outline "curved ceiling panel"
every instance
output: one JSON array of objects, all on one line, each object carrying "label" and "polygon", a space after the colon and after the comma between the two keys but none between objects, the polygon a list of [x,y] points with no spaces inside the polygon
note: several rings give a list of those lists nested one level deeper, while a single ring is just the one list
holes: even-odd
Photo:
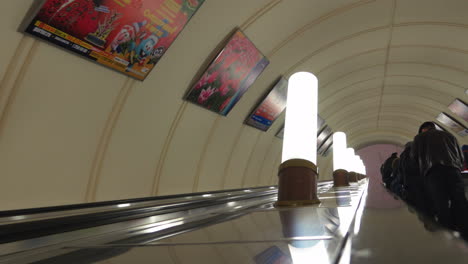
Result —
[{"label": "curved ceiling panel", "polygon": [[353,137],[348,138],[348,145],[353,147],[357,150],[367,145],[381,143],[390,143],[402,146],[412,139],[411,137],[402,135],[399,133],[391,131],[384,131],[380,132],[371,132]]}]

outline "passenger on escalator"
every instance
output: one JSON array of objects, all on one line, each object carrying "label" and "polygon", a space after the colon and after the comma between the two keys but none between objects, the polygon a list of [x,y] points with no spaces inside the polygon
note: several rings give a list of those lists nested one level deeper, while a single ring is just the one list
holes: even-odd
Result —
[{"label": "passenger on escalator", "polygon": [[390,189],[390,188],[392,181],[392,175],[393,169],[392,165],[394,161],[394,160],[398,158],[396,151],[395,153],[392,153],[390,157],[385,160],[380,169],[382,178],[382,180],[386,188]]},{"label": "passenger on escalator", "polygon": [[412,158],[411,153],[413,142],[411,141],[406,143],[404,151],[401,153],[397,176],[401,185],[402,190],[401,195],[402,199],[419,211],[421,213],[429,216],[431,215],[430,208],[426,201],[428,200],[424,191],[423,180],[420,174],[417,162]]},{"label": "passenger on escalator", "polygon": [[411,153],[412,158],[417,161],[420,175],[422,176],[424,189],[434,213],[435,218],[438,223],[445,226],[459,231],[466,238],[468,238],[468,202],[464,193],[464,187],[461,175],[461,171],[463,164],[463,155],[459,146],[456,138],[448,132],[436,130],[433,122],[424,122],[419,129],[419,134],[415,137]]},{"label": "passenger on escalator", "polygon": [[463,145],[462,148],[463,156],[464,158],[463,171],[468,171],[468,145]]},{"label": "passenger on escalator", "polygon": [[402,182],[400,174],[398,170],[401,158],[401,157],[393,160],[392,165],[392,171],[391,180],[389,188],[394,194],[401,197],[403,188],[402,187]]}]

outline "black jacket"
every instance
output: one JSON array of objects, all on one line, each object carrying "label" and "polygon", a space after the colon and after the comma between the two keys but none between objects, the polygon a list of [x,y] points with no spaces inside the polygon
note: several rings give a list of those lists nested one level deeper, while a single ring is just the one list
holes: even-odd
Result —
[{"label": "black jacket", "polygon": [[413,146],[411,152],[414,159],[418,163],[420,172],[422,176],[425,176],[430,169],[435,165],[438,164],[456,168],[461,170],[463,165],[463,155],[459,145],[455,137],[448,132],[432,129],[417,135],[414,139]]}]

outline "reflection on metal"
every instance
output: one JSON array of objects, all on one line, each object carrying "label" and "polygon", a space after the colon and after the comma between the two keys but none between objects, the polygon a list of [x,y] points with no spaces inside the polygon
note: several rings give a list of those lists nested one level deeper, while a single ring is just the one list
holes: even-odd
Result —
[{"label": "reflection on metal", "polygon": [[325,246],[324,241],[319,240],[311,241],[294,241],[288,245],[292,259],[294,264],[306,264],[310,263],[325,264],[329,264],[330,262],[329,256]]},{"label": "reflection on metal", "polygon": [[[238,201],[231,201],[210,209],[205,208],[193,209],[186,216],[180,212],[169,217],[152,216],[141,219],[140,225],[121,225],[121,230],[58,245],[54,248],[48,247],[0,259],[9,263],[28,263],[43,260],[37,263],[95,263],[99,264],[118,263],[152,263],[156,260],[160,263],[173,263],[176,258],[180,264],[197,263],[252,263],[265,264],[272,260],[282,263],[368,264],[381,263],[465,263],[468,258],[468,247],[451,232],[447,232],[425,219],[401,202],[396,200],[378,184],[368,195],[367,188],[369,181],[365,179],[346,187],[332,187],[331,182],[326,185],[320,184],[318,196],[323,203],[306,207],[276,208],[271,206],[275,199],[274,195]],[[401,205],[388,207],[387,199],[392,199]]]},{"label": "reflection on metal", "polygon": [[363,213],[365,206],[365,205],[367,198],[367,189],[365,189],[362,196],[361,200],[361,204],[358,208],[357,210],[355,219],[354,224],[354,234],[359,234],[360,227]]}]

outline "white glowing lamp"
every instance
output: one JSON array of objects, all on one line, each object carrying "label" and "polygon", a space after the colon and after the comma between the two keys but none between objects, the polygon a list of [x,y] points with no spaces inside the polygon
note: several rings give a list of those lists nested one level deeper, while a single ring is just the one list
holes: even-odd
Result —
[{"label": "white glowing lamp", "polygon": [[365,166],[362,160],[361,161],[361,172],[360,173],[364,175],[365,175]]},{"label": "white glowing lamp", "polygon": [[345,162],[346,170],[349,172],[353,171],[354,167],[354,159],[355,153],[353,148],[347,148],[345,152]]},{"label": "white glowing lamp", "polygon": [[360,159],[358,155],[355,155],[354,157],[353,170],[354,172],[359,173]]},{"label": "white glowing lamp", "polygon": [[333,167],[334,171],[341,169],[346,170],[346,144],[347,146],[346,139],[346,134],[343,132],[335,132],[333,135]]},{"label": "white glowing lamp", "polygon": [[317,153],[317,115],[318,93],[318,80],[313,74],[306,72],[297,72],[290,77],[288,82],[287,103],[283,144],[282,162],[292,159],[301,159],[310,161],[316,165]]}]

